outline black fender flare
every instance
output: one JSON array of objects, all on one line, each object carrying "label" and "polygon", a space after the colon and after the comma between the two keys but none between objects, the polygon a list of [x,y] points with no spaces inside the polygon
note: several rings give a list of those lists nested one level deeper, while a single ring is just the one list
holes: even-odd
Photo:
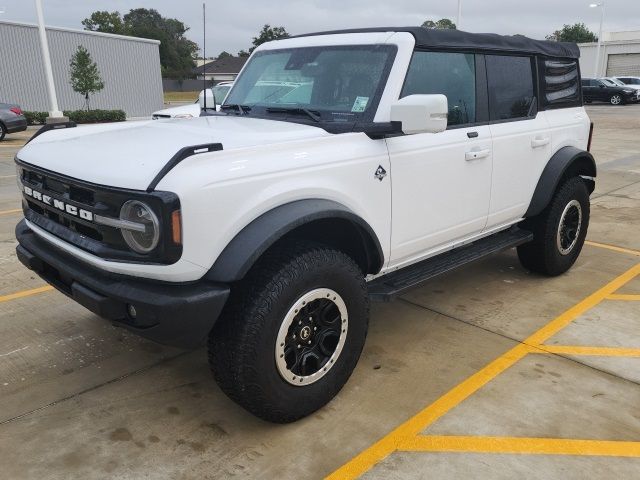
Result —
[{"label": "black fender flare", "polygon": [[277,241],[287,234],[297,228],[316,220],[329,219],[340,219],[347,220],[359,227],[361,234],[367,237],[373,244],[377,258],[373,260],[372,269],[377,273],[382,267],[384,260],[384,255],[379,239],[369,224],[363,219],[345,206],[334,201],[322,199],[306,199],[292,202],[276,207],[256,218],[241,230],[229,243],[218,257],[211,268],[204,277],[207,280],[227,283],[241,280],[260,256]]},{"label": "black fender flare", "polygon": [[[567,146],[558,150],[551,158],[545,167],[536,186],[532,199],[526,212],[524,217],[531,217],[539,214],[550,202],[561,180],[568,174],[577,175],[594,178],[596,177],[597,171],[595,161],[592,155],[588,152],[572,146]],[[595,185],[591,180],[589,187],[591,193]]]}]

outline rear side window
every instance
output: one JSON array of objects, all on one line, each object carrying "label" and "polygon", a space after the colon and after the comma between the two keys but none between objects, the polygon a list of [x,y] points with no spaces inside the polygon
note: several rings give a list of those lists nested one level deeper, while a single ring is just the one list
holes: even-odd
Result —
[{"label": "rear side window", "polygon": [[486,61],[489,101],[489,114],[491,121],[501,121],[528,117],[534,114],[536,105],[533,80],[532,61],[530,57],[514,56],[486,55]]},{"label": "rear side window", "polygon": [[[581,102],[578,64],[576,60],[572,59],[541,59],[539,61],[539,69],[541,77],[542,104],[546,107],[552,107],[552,108],[580,106]],[[582,86],[591,86],[594,82],[588,79],[582,81]]]},{"label": "rear side window", "polygon": [[475,55],[471,54],[444,52],[426,52],[416,51],[413,55],[402,92],[401,97],[405,97],[413,94],[443,94],[447,97],[449,110],[448,117],[448,126],[476,123],[476,80]]}]

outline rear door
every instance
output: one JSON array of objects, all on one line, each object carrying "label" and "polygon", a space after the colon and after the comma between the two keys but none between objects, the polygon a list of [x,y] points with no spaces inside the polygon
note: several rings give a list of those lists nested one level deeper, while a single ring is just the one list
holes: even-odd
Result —
[{"label": "rear door", "polygon": [[493,141],[493,166],[491,200],[487,225],[488,229],[510,223],[522,217],[528,207],[540,175],[551,155],[551,131],[544,112],[537,112],[538,94],[535,57],[515,55],[485,55],[488,90],[490,128]]},{"label": "rear door", "polygon": [[486,78],[483,63],[478,64],[474,53],[417,51],[413,55],[401,95],[403,97],[413,94],[443,94],[447,97],[449,110],[447,131],[437,133],[425,133],[387,138],[391,164],[392,194],[392,217],[391,262],[396,265],[423,257],[439,247],[482,231],[486,222],[489,205],[492,157],[490,133],[486,118]]}]

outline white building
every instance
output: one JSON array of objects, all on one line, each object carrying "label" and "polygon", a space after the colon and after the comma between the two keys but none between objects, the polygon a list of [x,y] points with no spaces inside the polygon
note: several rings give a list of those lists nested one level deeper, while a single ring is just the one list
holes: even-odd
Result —
[{"label": "white building", "polygon": [[604,33],[600,51],[600,59],[599,64],[596,69],[597,43],[587,43],[579,44],[581,55],[580,62],[581,74],[585,77],[598,77],[624,75],[636,76],[640,76],[640,30],[636,31],[629,31]]},{"label": "white building", "polygon": [[[163,105],[163,95],[159,51],[160,41],[110,34],[46,26],[46,30],[59,106],[61,110],[75,110],[84,108],[84,97],[73,90],[70,83],[69,63],[79,45],[84,46],[90,53],[97,65],[105,85],[104,89],[91,97],[91,108],[106,109],[123,109],[129,117],[148,116]],[[49,107],[44,68],[36,25],[13,22],[0,21],[0,102],[17,103],[25,110],[36,111],[48,111]]]}]

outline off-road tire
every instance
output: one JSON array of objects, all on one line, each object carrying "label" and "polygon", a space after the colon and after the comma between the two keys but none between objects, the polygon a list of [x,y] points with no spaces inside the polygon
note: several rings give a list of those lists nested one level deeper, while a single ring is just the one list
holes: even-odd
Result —
[{"label": "off-road tire", "polygon": [[[217,383],[230,398],[250,412],[265,420],[277,423],[288,423],[309,415],[326,404],[339,392],[354,370],[363,348],[368,328],[369,302],[364,275],[356,263],[344,253],[326,246],[306,243],[288,244],[265,253],[240,284],[233,288],[229,301],[209,336],[208,349],[209,363]],[[333,365],[323,377],[309,385],[299,386],[286,382],[278,370],[275,358],[278,333],[286,315],[301,296],[318,288],[332,289],[341,296],[348,311],[348,328],[343,347]]]},{"label": "off-road tire", "polygon": [[[574,264],[580,253],[584,243],[588,228],[590,211],[589,193],[584,180],[579,177],[574,177],[565,181],[557,190],[548,206],[537,216],[527,219],[521,224],[522,228],[532,231],[534,235],[534,240],[517,248],[518,257],[522,265],[528,270],[550,276],[557,276],[567,271]],[[562,255],[557,236],[563,213],[569,204],[574,200],[579,203],[581,210],[580,230],[576,237],[576,241],[572,248],[566,253]]]}]

